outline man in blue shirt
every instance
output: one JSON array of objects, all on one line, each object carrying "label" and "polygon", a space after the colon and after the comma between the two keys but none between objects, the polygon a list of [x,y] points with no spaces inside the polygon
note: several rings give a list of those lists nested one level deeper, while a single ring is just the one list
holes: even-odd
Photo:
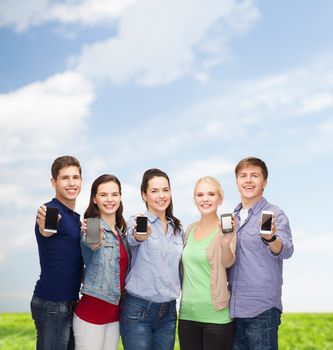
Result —
[{"label": "man in blue shirt", "polygon": [[[55,198],[38,209],[35,233],[38,247],[41,270],[40,277],[36,284],[31,303],[31,310],[37,332],[37,350],[63,350],[74,349],[74,341],[72,329],[73,308],[79,297],[79,291],[83,267],[80,246],[80,216],[74,211],[77,197],[81,190],[82,181],[80,164],[77,159],[71,156],[63,156],[58,158],[53,162],[51,170],[52,175],[51,182],[55,190]],[[59,212],[56,233],[45,230],[45,218],[48,207],[57,208]]]},{"label": "man in blue shirt", "polygon": [[[267,184],[268,172],[266,165],[262,160],[254,157],[248,157],[240,161],[235,169],[237,184],[241,197],[241,203],[235,208],[235,218],[237,225],[237,239],[236,262],[230,270],[229,281],[231,290],[230,311],[230,316],[235,319],[236,333],[234,350],[278,350],[278,330],[282,308],[281,296],[282,286],[282,273],[283,259],[289,258],[293,253],[293,246],[291,232],[288,219],[284,212],[278,207],[267,202],[263,195],[264,189]],[[260,234],[261,211],[273,211],[272,233],[267,234]]]}]

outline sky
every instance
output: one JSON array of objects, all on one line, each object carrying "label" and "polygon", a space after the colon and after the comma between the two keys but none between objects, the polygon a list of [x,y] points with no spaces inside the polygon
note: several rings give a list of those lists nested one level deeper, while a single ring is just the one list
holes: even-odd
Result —
[{"label": "sky", "polygon": [[143,171],[157,167],[167,172],[170,178],[174,204],[174,214],[181,219],[184,227],[199,217],[193,201],[193,189],[197,178],[206,175],[217,177],[226,195],[219,213],[232,211],[239,201],[234,172],[237,162],[248,155],[264,159],[270,172],[264,196],[267,200],[283,209],[289,218],[295,247],[295,254],[284,262],[283,304],[285,312],[333,312],[333,279],[329,277],[333,266],[332,252],[333,235],[329,209],[333,188],[330,176],[333,171],[333,28],[332,24],[333,2],[329,0],[311,1],[195,0],[0,0],[0,312],[29,311],[29,303],[40,269],[34,231],[35,217],[38,206],[54,196],[50,181],[50,168],[54,159],[62,155],[73,155],[80,160],[83,170],[83,187],[75,209],[82,214],[87,206],[91,184],[100,174],[111,173],[117,176],[122,184],[125,217],[142,212],[144,207],[139,191]]}]

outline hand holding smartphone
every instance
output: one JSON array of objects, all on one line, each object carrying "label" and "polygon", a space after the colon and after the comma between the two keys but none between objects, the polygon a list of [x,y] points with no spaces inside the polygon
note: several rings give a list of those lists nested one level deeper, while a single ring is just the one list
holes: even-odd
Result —
[{"label": "hand holding smartphone", "polygon": [[221,224],[222,232],[225,233],[229,233],[233,232],[234,229],[232,221],[232,214],[230,213],[224,213],[226,214],[221,214]]},{"label": "hand holding smartphone", "polygon": [[46,209],[45,222],[44,231],[46,232],[53,233],[57,233],[58,216],[59,212],[58,208],[51,207],[47,207]]},{"label": "hand holding smartphone", "polygon": [[87,229],[85,239],[86,243],[91,244],[96,244],[100,243],[100,219],[98,218],[87,218],[86,223],[87,221]]},{"label": "hand holding smartphone", "polygon": [[271,211],[262,211],[261,215],[260,234],[272,234],[272,226],[273,212]]},{"label": "hand holding smartphone", "polygon": [[137,216],[136,221],[136,233],[139,234],[147,234],[147,226],[148,224],[147,217],[143,216]]}]

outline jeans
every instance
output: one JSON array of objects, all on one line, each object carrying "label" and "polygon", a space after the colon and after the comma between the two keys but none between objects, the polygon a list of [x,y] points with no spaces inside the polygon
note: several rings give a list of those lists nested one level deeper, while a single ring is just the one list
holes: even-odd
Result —
[{"label": "jeans", "polygon": [[235,318],[236,334],[233,350],[278,350],[278,329],[281,322],[281,311],[276,308],[272,308],[253,318]]},{"label": "jeans", "polygon": [[124,348],[124,350],[173,350],[175,341],[176,317],[176,301],[161,303],[156,303],[127,294],[126,294],[121,306],[120,331]]},{"label": "jeans", "polygon": [[194,321],[180,319],[178,323],[178,333],[179,337],[180,349],[185,350],[232,350],[233,341],[234,339],[234,323],[232,322],[225,324],[206,323]]},{"label": "jeans", "polygon": [[73,313],[73,309],[76,303],[77,302],[61,302],[45,301],[33,295],[31,302],[31,311],[37,332],[37,339],[36,350],[74,350],[74,340],[72,327]]}]

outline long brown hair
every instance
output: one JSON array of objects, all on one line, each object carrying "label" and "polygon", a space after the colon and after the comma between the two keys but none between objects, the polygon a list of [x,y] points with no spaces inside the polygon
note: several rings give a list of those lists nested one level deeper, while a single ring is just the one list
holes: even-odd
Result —
[{"label": "long brown hair", "polygon": [[[94,203],[94,199],[97,194],[98,186],[104,183],[110,182],[114,182],[118,185],[120,196],[121,194],[121,184],[117,177],[109,174],[105,174],[98,177],[93,183],[91,189],[90,199],[89,204],[84,214],[84,218],[100,217],[100,212],[97,205]],[[126,232],[126,222],[123,216],[123,205],[121,200],[120,205],[116,212],[116,225],[122,232]]]},{"label": "long brown hair", "polygon": [[[141,193],[143,193],[147,194],[148,184],[150,180],[154,177],[163,177],[167,179],[169,187],[170,187],[170,181],[168,175],[164,172],[159,169],[153,168],[145,171],[143,175],[141,186]],[[173,206],[172,197],[171,197],[169,206],[167,207],[166,212],[166,217],[171,218],[174,224],[174,233],[176,234],[177,231],[180,231],[182,226],[180,220],[173,215]],[[147,204],[146,202],[146,206],[148,210]]]}]

